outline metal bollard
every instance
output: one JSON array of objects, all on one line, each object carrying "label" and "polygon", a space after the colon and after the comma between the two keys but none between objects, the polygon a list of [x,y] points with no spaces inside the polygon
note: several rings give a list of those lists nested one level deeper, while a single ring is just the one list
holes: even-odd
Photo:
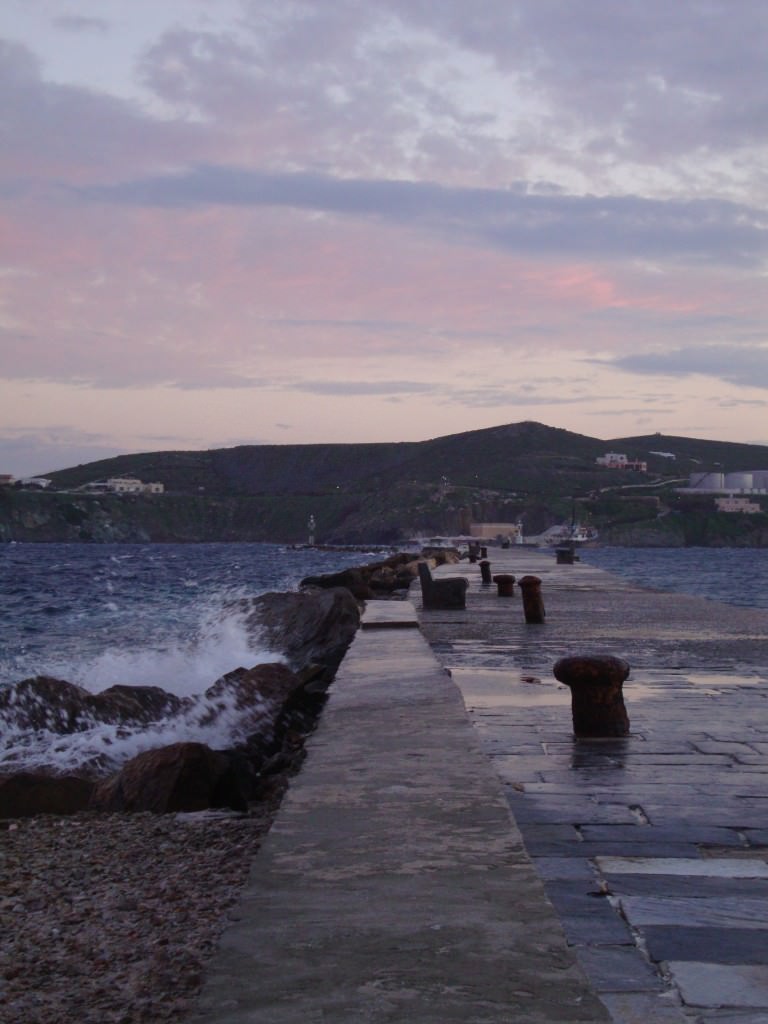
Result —
[{"label": "metal bollard", "polygon": [[522,594],[524,615],[526,623],[533,624],[542,624],[545,620],[545,612],[541,590],[541,579],[532,575],[526,575],[518,581]]},{"label": "metal bollard", "polygon": [[488,550],[487,546],[481,546],[480,549],[480,557],[483,559],[487,559],[488,555]]},{"label": "metal bollard", "polygon": [[619,737],[629,735],[629,720],[623,698],[622,686],[630,671],[630,665],[623,659],[609,655],[565,657],[557,661],[553,668],[554,677],[569,687],[571,691],[573,725],[575,737]]},{"label": "metal bollard", "polygon": [[479,564],[481,573],[482,583],[485,584],[492,584],[491,566],[490,563],[487,559],[482,559]]},{"label": "metal bollard", "polygon": [[514,585],[516,577],[510,574],[497,574],[492,577],[492,582],[497,583],[498,597],[510,597],[514,596]]}]

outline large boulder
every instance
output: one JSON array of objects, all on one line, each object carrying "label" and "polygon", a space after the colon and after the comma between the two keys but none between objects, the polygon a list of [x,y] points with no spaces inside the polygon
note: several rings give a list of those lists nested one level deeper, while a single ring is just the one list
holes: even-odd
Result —
[{"label": "large boulder", "polygon": [[279,742],[280,721],[288,708],[299,700],[305,683],[283,663],[264,663],[250,669],[238,668],[217,680],[198,701],[193,716],[196,723],[204,727],[212,725],[221,717],[236,722],[237,730],[253,756],[257,751],[264,755],[274,751],[275,744]]},{"label": "large boulder", "polygon": [[0,778],[0,819],[29,817],[40,814],[69,815],[85,810],[88,806],[95,786],[94,781],[71,775],[56,776],[37,772],[20,772]]},{"label": "large boulder", "polygon": [[228,752],[216,751],[202,743],[182,742],[144,752],[127,762],[115,776],[95,788],[90,805],[93,810],[109,812],[136,812],[145,811],[158,813],[199,811],[214,807],[227,807],[246,811],[253,783],[250,766],[246,759]]},{"label": "large boulder", "polygon": [[47,676],[36,676],[0,689],[0,727],[22,731],[43,730],[58,734],[68,734],[87,731],[99,724],[107,723],[138,726],[151,724],[178,712],[186,704],[183,699],[154,686],[114,686],[98,694],[93,694],[81,687],[66,681]]},{"label": "large boulder", "polygon": [[312,586],[326,589],[339,588],[346,588],[359,601],[366,601],[374,596],[368,582],[368,574],[361,568],[349,568],[335,573],[305,577],[301,582],[302,587]]},{"label": "large boulder", "polygon": [[356,600],[346,587],[304,590],[296,593],[267,593],[244,603],[246,628],[269,649],[283,655],[291,669],[298,671],[309,665],[321,665],[326,681],[330,682],[360,624],[360,611]]}]

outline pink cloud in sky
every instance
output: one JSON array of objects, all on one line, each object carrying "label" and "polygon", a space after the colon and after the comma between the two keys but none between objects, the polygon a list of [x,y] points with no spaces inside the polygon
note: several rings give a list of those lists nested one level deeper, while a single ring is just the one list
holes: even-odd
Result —
[{"label": "pink cloud in sky", "polygon": [[262,0],[141,5],[115,0],[96,18],[86,0],[71,0],[64,16],[52,7],[21,8],[14,0],[15,19],[0,13],[0,90],[8,100],[0,141],[0,449],[31,452],[28,387],[47,397],[49,415],[39,437],[61,459],[67,429],[75,451],[139,445],[142,437],[175,438],[175,447],[201,445],[191,401],[206,401],[205,428],[210,438],[284,440],[337,439],[362,418],[367,439],[398,439],[405,430],[392,410],[408,402],[410,437],[528,418],[620,436],[647,422],[657,430],[709,432],[744,441],[762,437],[768,374],[766,180],[762,150],[768,82],[761,45],[768,21],[764,5],[651,0],[641,6],[589,0],[575,10],[534,0],[491,0],[466,18],[466,4],[395,0],[281,6]]}]

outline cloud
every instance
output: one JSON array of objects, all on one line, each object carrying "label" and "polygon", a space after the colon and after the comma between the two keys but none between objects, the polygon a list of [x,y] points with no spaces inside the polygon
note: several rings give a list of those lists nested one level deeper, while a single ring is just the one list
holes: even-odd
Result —
[{"label": "cloud", "polygon": [[464,0],[387,0],[406,25],[416,23],[460,47],[491,59],[502,73],[519,75],[518,91],[537,89],[543,108],[542,126],[548,134],[559,128],[564,140],[580,134],[595,154],[620,153],[623,160],[656,161],[662,152],[669,157],[735,145],[755,148],[765,116],[765,91],[754,85],[765,81],[764,39],[768,33],[768,8],[758,0],[734,4],[728,0],[678,0],[673,5],[664,0],[618,3],[613,0],[591,0],[581,4],[519,0],[514,5],[487,3],[467,18]]},{"label": "cloud", "polygon": [[146,112],[136,101],[129,101],[83,87],[44,80],[41,60],[28,48],[21,44],[0,38],[0,92],[5,98],[0,153],[0,174],[20,188],[23,183],[28,191],[53,178],[73,182],[94,174],[95,168],[106,175],[127,167],[140,168],[172,165],[186,153],[188,158],[201,152],[201,127],[180,121],[163,120]]},{"label": "cloud", "polygon": [[59,469],[127,453],[128,449],[116,445],[112,439],[98,433],[91,433],[68,425],[42,428],[28,427],[13,429],[0,427],[0,472],[11,473],[17,477],[39,475]]},{"label": "cloud", "polygon": [[369,217],[410,226],[419,225],[460,243],[468,237],[483,240],[510,251],[532,255],[556,254],[598,258],[656,259],[660,258],[756,265],[768,255],[768,219],[762,211],[722,200],[657,200],[631,196],[529,195],[513,190],[446,187],[432,182],[344,179],[310,173],[272,173],[233,167],[201,165],[182,173],[145,177],[116,184],[83,186],[73,190],[83,201],[179,209],[210,206],[281,207],[355,217]]},{"label": "cloud", "polygon": [[61,15],[53,18],[53,24],[58,28],[64,31],[77,33],[84,32],[94,32],[105,34],[110,30],[110,22],[102,18],[89,16],[67,15]]},{"label": "cloud", "polygon": [[737,409],[747,407],[756,408],[764,408],[768,407],[768,400],[752,399],[724,398],[718,400],[718,405],[722,408],[732,408]]},{"label": "cloud", "polygon": [[[582,0],[489,0],[468,10],[466,0],[346,0],[277,4],[272,0],[26,3],[12,0],[18,15],[0,48],[0,91],[6,101],[0,143],[0,317],[5,423],[25,421],[21,379],[55,381],[62,406],[36,405],[50,417],[111,432],[120,407],[124,439],[138,422],[161,438],[174,435],[181,413],[195,438],[240,436],[245,422],[268,441],[346,435],[350,407],[367,406],[355,429],[372,439],[486,424],[517,406],[546,406],[564,427],[605,410],[663,404],[650,396],[624,393],[629,373],[674,381],[677,423],[720,424],[732,436],[760,431],[761,406],[721,407],[716,400],[766,381],[761,354],[748,363],[748,345],[764,353],[768,171],[763,151],[766,101],[764,53],[768,6],[758,0]],[[550,373],[580,375],[589,359],[590,379],[575,386],[542,379]],[[391,406],[417,397],[404,420]]]},{"label": "cloud", "polygon": [[739,386],[768,388],[768,348],[750,348],[726,345],[690,346],[669,351],[625,356],[611,360],[611,365],[628,373],[680,377],[696,375],[710,376]]},{"label": "cloud", "polygon": [[423,394],[434,390],[434,385],[412,381],[391,381],[387,380],[375,381],[356,380],[352,381],[332,380],[320,380],[318,381],[302,381],[287,385],[293,390],[319,395],[370,396],[400,394]]},{"label": "cloud", "polygon": [[492,385],[484,385],[473,389],[447,388],[443,399],[446,404],[454,404],[471,408],[503,408],[512,417],[516,408],[533,406],[540,407],[555,405],[570,405],[592,400],[592,396],[543,393],[530,393],[523,389]]}]

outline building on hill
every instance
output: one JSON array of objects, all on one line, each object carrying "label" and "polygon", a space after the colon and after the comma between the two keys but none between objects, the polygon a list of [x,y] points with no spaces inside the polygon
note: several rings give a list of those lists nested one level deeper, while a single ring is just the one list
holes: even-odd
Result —
[{"label": "building on hill", "polygon": [[725,496],[727,497],[719,497],[715,499],[715,504],[718,511],[733,513],[754,514],[762,512],[761,506],[758,503],[751,501],[746,497]]},{"label": "building on hill", "polygon": [[469,535],[480,540],[497,541],[495,540],[508,541],[515,543],[523,543],[522,525],[518,523],[474,523],[470,523]]},{"label": "building on hill", "polygon": [[111,478],[106,481],[106,489],[114,493],[121,494],[138,494],[142,493],[157,494],[164,492],[164,485],[159,482],[145,483],[137,478]]},{"label": "building on hill", "polygon": [[647,472],[647,462],[639,459],[628,459],[627,455],[623,453],[609,452],[604,455],[596,458],[596,463],[610,469],[631,470],[639,472]]},{"label": "building on hill", "polygon": [[38,477],[28,477],[26,478],[22,478],[19,482],[23,488],[40,489],[40,490],[47,489],[51,484],[51,480],[46,478]]}]

